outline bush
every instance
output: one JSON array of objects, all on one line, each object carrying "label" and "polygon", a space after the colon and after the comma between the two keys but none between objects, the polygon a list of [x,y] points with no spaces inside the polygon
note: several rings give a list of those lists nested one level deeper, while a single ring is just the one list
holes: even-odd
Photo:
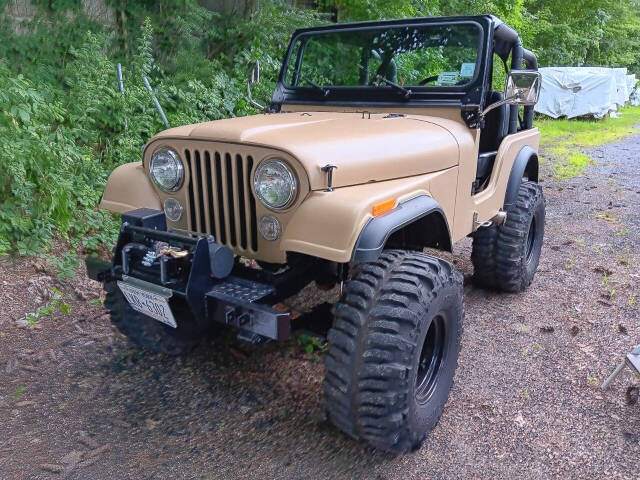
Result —
[{"label": "bush", "polygon": [[[256,94],[263,98],[271,94],[282,55],[293,27],[319,22],[318,14],[298,10],[280,2],[267,3],[261,13],[245,20],[214,25],[202,35],[202,21],[212,21],[214,16],[192,1],[180,2],[164,12],[165,18],[145,19],[130,51],[115,50],[115,56],[108,55],[120,41],[78,13],[71,20],[62,12],[50,22],[33,22],[31,35],[17,36],[6,26],[0,33],[0,214],[0,255],[15,250],[24,255],[37,253],[47,248],[54,236],[68,239],[73,246],[91,250],[113,242],[118,228],[117,219],[96,208],[110,172],[119,164],[140,160],[141,146],[164,127],[142,82],[142,76],[148,77],[171,125],[181,125],[256,112],[247,104],[245,79],[249,60],[259,57],[265,67],[265,81]],[[115,71],[116,61],[124,55],[132,60],[123,63],[125,94],[119,92]],[[152,24],[158,24],[162,34],[155,33]],[[80,37],[74,27],[87,29]]]}]

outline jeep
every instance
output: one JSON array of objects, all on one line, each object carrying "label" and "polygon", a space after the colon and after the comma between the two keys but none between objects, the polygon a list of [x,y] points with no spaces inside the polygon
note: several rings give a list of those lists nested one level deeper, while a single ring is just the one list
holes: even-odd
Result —
[{"label": "jeep", "polygon": [[544,233],[545,203],[538,181],[539,131],[533,127],[533,108],[541,88],[536,56],[523,47],[517,32],[492,15],[409,19],[334,25],[296,30],[287,50],[271,101],[265,108],[252,98],[251,87],[259,81],[259,63],[253,64],[247,85],[248,99],[260,114],[170,128],[156,135],[143,148],[142,161],[120,165],[110,176],[99,207],[122,215],[122,225],[110,264],[88,259],[89,276],[104,283],[107,308],[116,327],[140,347],[175,355],[184,353],[219,328],[235,328],[240,338],[255,343],[268,339],[284,341],[304,325],[304,316],[296,318],[280,304],[310,283],[339,288],[340,298],[327,321],[324,393],[327,416],[339,429],[384,451],[405,452],[417,449],[439,420],[453,382],[463,331],[463,277],[450,262],[432,255],[434,250],[451,251],[453,242],[471,236],[475,286],[519,293],[532,282],[539,260]]}]

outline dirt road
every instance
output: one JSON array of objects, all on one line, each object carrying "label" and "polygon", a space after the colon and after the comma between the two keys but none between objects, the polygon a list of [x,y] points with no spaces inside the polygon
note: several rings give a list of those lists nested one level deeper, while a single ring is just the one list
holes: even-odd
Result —
[{"label": "dirt road", "polygon": [[[550,177],[547,163],[543,183],[548,206],[545,247],[533,286],[521,295],[496,294],[467,286],[465,332],[456,382],[439,425],[417,453],[396,457],[380,453],[349,439],[325,422],[321,403],[322,361],[302,354],[294,344],[283,346],[273,344],[257,348],[225,340],[211,340],[184,359],[136,352],[114,331],[100,306],[90,303],[101,291],[81,274],[71,283],[59,283],[41,259],[0,258],[0,479],[174,479],[261,478],[365,479],[576,478],[637,479],[640,474],[640,406],[627,404],[638,398],[630,375],[619,378],[606,393],[596,388],[624,354],[640,341],[640,135],[590,152],[596,162],[583,177],[561,182]],[[54,313],[30,326],[23,317],[45,302],[52,284],[72,297],[70,314]],[[456,247],[453,259],[466,276],[471,275],[469,240]]]}]

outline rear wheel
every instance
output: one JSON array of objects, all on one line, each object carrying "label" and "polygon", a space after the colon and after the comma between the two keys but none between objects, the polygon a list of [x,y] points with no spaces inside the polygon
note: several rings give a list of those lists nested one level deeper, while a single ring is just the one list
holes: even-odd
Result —
[{"label": "rear wheel", "polygon": [[472,251],[472,259],[474,267],[474,285],[485,288],[495,288],[508,292],[521,292],[532,283],[539,262],[544,235],[545,215],[545,201],[541,187],[535,182],[523,181],[520,186],[516,202],[506,209],[507,216],[505,225],[480,228],[474,235]]},{"label": "rear wheel", "polygon": [[478,287],[483,288],[493,289],[497,288],[496,267],[496,263],[495,252],[498,234],[498,226],[491,226],[489,227],[480,227],[473,235],[473,240],[471,257],[474,268],[473,273],[473,284]]},{"label": "rear wheel", "polygon": [[507,210],[507,220],[504,225],[500,227],[496,245],[496,275],[499,286],[503,291],[512,292],[518,292],[522,291],[531,284],[538,266],[543,242],[545,221],[545,202],[541,187],[535,182],[522,182],[515,204]]},{"label": "rear wheel", "polygon": [[115,282],[110,282],[105,284],[104,288],[106,292],[105,305],[110,314],[112,323],[136,346],[145,350],[162,353],[174,356],[180,355],[188,352],[197,346],[203,338],[205,332],[196,323],[190,311],[186,305],[172,305],[172,309],[178,325],[175,329],[136,311],[129,304]]},{"label": "rear wheel", "polygon": [[342,299],[334,308],[334,324],[328,335],[329,350],[325,358],[326,368],[325,393],[328,416],[337,427],[355,438],[364,440],[383,450],[401,453],[419,448],[428,432],[434,428],[441,415],[453,382],[461,340],[463,314],[462,277],[449,262],[418,253],[399,251],[385,251],[377,261],[356,267]]}]

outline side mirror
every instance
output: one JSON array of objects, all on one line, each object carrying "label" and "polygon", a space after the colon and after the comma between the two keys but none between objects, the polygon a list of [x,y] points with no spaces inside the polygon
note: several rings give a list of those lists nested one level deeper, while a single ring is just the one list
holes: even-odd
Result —
[{"label": "side mirror", "polygon": [[481,112],[480,116],[483,117],[492,110],[504,104],[523,106],[531,106],[536,104],[540,95],[541,85],[541,75],[538,71],[524,70],[512,70],[509,74],[506,82],[504,94],[504,99],[494,103],[488,106]]},{"label": "side mirror", "polygon": [[249,84],[252,85],[259,83],[260,79],[260,64],[258,60],[255,60],[252,65],[249,74]]},{"label": "side mirror", "polygon": [[251,90],[251,86],[259,83],[260,77],[260,65],[258,60],[255,60],[252,65],[249,72],[249,76],[247,84],[247,91],[249,102],[251,105],[263,112],[266,112],[266,107],[254,101]]},{"label": "side mirror", "polygon": [[531,106],[536,104],[540,95],[541,83],[541,75],[538,71],[516,70],[512,70],[509,74],[507,80],[504,93],[505,99],[511,105],[516,105]]}]

